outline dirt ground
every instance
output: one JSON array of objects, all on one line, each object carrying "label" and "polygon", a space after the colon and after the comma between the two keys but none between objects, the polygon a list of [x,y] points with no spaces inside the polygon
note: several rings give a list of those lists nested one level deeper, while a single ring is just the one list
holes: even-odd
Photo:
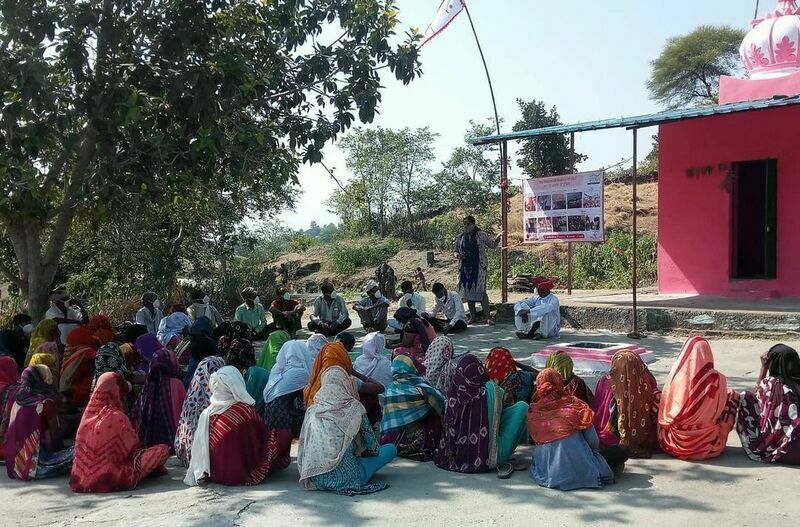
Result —
[{"label": "dirt ground", "polygon": [[[214,485],[190,489],[183,484],[184,469],[171,460],[168,476],[145,481],[137,490],[108,495],[79,495],[69,492],[67,477],[26,484],[0,477],[0,498],[4,504],[2,525],[15,526],[285,526],[362,526],[581,525],[756,525],[791,524],[800,514],[800,504],[795,496],[800,468],[759,464],[746,458],[735,431],[729,438],[727,451],[718,459],[701,462],[683,462],[660,454],[649,460],[632,460],[618,483],[600,490],[563,492],[537,487],[525,472],[518,472],[509,480],[498,480],[494,474],[466,475],[446,472],[428,464],[397,459],[376,475],[376,480],[392,485],[388,490],[369,496],[347,497],[300,489],[296,464],[258,486],[246,488],[230,488]],[[765,341],[711,340],[718,369],[728,376],[729,385],[739,391],[753,387],[761,353],[774,343]],[[518,359],[526,360],[545,343],[514,340],[511,326],[478,326],[453,339],[460,351],[473,351],[483,358],[490,348],[499,344],[510,348]],[[662,384],[683,342],[669,337],[652,337],[639,342],[656,353],[658,359],[650,368]],[[603,332],[577,333],[566,331],[560,342],[581,341],[627,342],[624,337]],[[515,457],[530,460],[531,447],[519,447]],[[785,342],[797,348],[800,342]]]}]

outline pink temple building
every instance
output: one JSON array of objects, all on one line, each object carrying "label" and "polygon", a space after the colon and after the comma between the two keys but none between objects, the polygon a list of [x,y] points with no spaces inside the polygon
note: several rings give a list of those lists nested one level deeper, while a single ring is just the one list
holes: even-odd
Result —
[{"label": "pink temple building", "polygon": [[[660,293],[691,293],[730,297],[800,297],[800,228],[793,225],[800,216],[800,179],[800,105],[793,104],[743,112],[721,113],[699,118],[664,123],[659,126],[660,147],[658,251],[658,284]],[[763,19],[755,20],[739,51],[748,79],[722,77],[720,84],[720,104],[728,104],[800,95],[800,10],[794,0],[783,1]]]}]

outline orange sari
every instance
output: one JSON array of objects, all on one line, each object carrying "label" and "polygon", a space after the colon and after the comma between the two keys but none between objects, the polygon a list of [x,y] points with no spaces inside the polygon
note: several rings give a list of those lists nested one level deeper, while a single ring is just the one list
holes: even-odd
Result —
[{"label": "orange sari", "polygon": [[303,390],[306,410],[313,404],[315,395],[321,387],[322,374],[329,368],[333,366],[341,366],[348,374],[352,374],[352,361],[343,344],[339,342],[335,342],[324,345],[313,363],[312,368],[307,386]]},{"label": "orange sari", "polygon": [[734,425],[739,396],[737,392],[728,389],[726,377],[714,369],[713,355],[709,344],[703,337],[693,337],[687,340],[665,383],[659,406],[657,435],[660,446],[665,453],[681,459],[702,460],[719,456],[724,450],[728,436]]}]

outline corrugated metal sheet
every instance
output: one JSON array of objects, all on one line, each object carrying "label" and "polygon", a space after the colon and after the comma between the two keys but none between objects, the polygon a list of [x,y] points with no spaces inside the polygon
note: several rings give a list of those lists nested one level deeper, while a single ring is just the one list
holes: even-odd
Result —
[{"label": "corrugated metal sheet", "polygon": [[800,96],[793,96],[755,101],[743,102],[714,106],[675,110],[646,115],[555,126],[491,136],[470,138],[469,142],[476,145],[495,143],[508,140],[517,140],[549,135],[617,128],[640,128],[669,122],[724,114],[758,110],[776,107],[800,104]]}]

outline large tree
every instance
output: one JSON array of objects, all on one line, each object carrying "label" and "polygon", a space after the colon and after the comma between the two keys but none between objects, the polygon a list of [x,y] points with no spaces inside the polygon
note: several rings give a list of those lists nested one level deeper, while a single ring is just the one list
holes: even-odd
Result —
[{"label": "large tree", "polygon": [[189,189],[201,189],[242,216],[253,211],[266,212],[285,205],[300,161],[319,162],[323,145],[359,120],[372,121],[380,99],[379,67],[388,66],[404,84],[419,74],[415,36],[400,44],[392,46],[397,17],[394,0],[3,0],[0,12],[0,91],[3,95],[0,134],[0,229],[13,248],[14,261],[0,260],[0,271],[19,288],[33,316],[41,316],[74,219],[117,207],[134,207],[143,200],[166,204]]},{"label": "large tree", "polygon": [[[569,172],[570,166],[570,152],[569,141],[565,135],[549,135],[524,140],[518,152],[517,164],[528,177],[542,177],[563,174]],[[547,108],[543,101],[517,99],[517,103],[522,117],[513,127],[514,132],[543,128],[562,124],[556,107]],[[576,153],[574,162],[579,163],[588,159],[585,155]]]},{"label": "large tree", "polygon": [[652,62],[652,73],[647,85],[651,98],[670,108],[677,108],[696,105],[712,105],[718,103],[719,79],[722,75],[735,75],[741,68],[738,51],[745,34],[744,30],[727,26],[702,25],[688,34],[670,38],[658,58]]}]

